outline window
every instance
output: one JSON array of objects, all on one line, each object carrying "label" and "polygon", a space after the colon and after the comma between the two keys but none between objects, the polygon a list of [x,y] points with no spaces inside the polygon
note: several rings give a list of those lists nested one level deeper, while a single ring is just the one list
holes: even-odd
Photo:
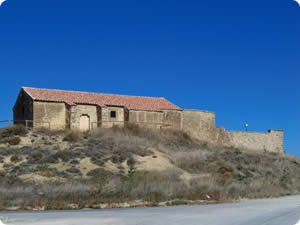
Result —
[{"label": "window", "polygon": [[115,119],[116,117],[116,111],[111,111],[110,114],[110,118],[111,118]]}]

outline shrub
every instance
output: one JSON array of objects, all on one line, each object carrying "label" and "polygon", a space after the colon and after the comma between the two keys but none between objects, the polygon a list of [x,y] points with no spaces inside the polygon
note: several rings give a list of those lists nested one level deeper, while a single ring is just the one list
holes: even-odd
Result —
[{"label": "shrub", "polygon": [[19,145],[21,141],[20,137],[9,137],[7,142],[11,145]]},{"label": "shrub", "polygon": [[136,124],[130,123],[126,123],[125,128],[126,131],[132,134],[138,136],[139,134],[140,136],[143,130],[141,127]]},{"label": "shrub", "polygon": [[192,138],[185,132],[180,130],[164,130],[163,133],[165,135],[171,140],[173,140],[180,143],[184,144],[185,143],[190,143],[192,142]]},{"label": "shrub", "polygon": [[116,163],[114,164],[119,163],[120,163],[120,159],[117,155],[113,155],[111,158],[112,163]]},{"label": "shrub", "polygon": [[61,136],[66,134],[66,131],[64,130],[59,130],[51,129],[44,127],[37,127],[39,128],[35,128],[31,131],[33,131],[31,135],[31,136],[36,137],[39,135],[52,136]]},{"label": "shrub", "polygon": [[26,128],[22,125],[16,125],[8,127],[7,127],[2,130],[1,135],[3,137],[11,137],[17,135],[24,136],[28,133],[27,132]]},{"label": "shrub", "polygon": [[4,171],[0,171],[0,177],[5,177],[6,173]]},{"label": "shrub", "polygon": [[53,158],[57,160],[60,159],[65,162],[67,162],[71,160],[80,156],[80,153],[78,152],[74,152],[71,150],[63,150],[59,151],[52,156]]},{"label": "shrub", "polygon": [[55,174],[55,173],[49,170],[45,170],[47,171],[42,171],[38,174],[41,176],[49,178],[57,176]]},{"label": "shrub", "polygon": [[22,158],[17,155],[13,155],[10,159],[10,161],[14,163],[18,162],[22,160]]},{"label": "shrub", "polygon": [[20,178],[15,175],[6,175],[5,178],[5,182],[9,185],[13,185],[22,184],[23,182]]},{"label": "shrub", "polygon": [[219,173],[224,175],[227,174],[232,174],[234,171],[233,167],[231,165],[223,164],[222,166],[221,164],[218,170]]},{"label": "shrub", "polygon": [[287,189],[288,187],[292,182],[291,183],[291,178],[287,175],[283,175],[280,179],[280,184],[282,188]]},{"label": "shrub", "polygon": [[131,168],[133,168],[136,163],[136,160],[131,156],[127,161],[127,165]]},{"label": "shrub", "polygon": [[70,173],[77,174],[81,174],[80,170],[77,168],[73,167],[66,170],[66,171]]},{"label": "shrub", "polygon": [[48,171],[49,169],[49,165],[45,164],[41,164],[43,165],[38,166],[38,169],[41,171]]},{"label": "shrub", "polygon": [[63,141],[71,142],[75,142],[79,141],[80,137],[80,133],[76,131],[69,131],[67,135],[64,137]]},{"label": "shrub", "polygon": [[56,154],[52,154],[50,155],[49,155],[44,158],[43,157],[42,163],[50,163],[54,164],[58,162],[58,158],[57,158]]},{"label": "shrub", "polygon": [[75,159],[73,160],[69,163],[76,165],[78,165],[80,162],[77,160]]},{"label": "shrub", "polygon": [[43,153],[42,152],[34,151],[36,152],[32,152],[30,155],[33,161],[35,162],[40,161],[43,157]]},{"label": "shrub", "polygon": [[91,171],[87,173],[87,177],[88,176],[92,177],[92,180],[96,183],[97,183],[101,185],[106,184],[109,182],[109,177],[112,176],[112,173],[101,168],[99,168],[97,169],[91,170]]}]

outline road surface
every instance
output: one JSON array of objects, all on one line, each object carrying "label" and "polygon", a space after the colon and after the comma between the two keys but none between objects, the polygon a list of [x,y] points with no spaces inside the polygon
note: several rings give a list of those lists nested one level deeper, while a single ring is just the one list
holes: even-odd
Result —
[{"label": "road surface", "polygon": [[258,200],[250,201],[234,204],[206,205],[198,206],[181,206],[171,207],[149,208],[121,209],[93,210],[69,211],[30,212],[0,213],[0,220],[7,225],[294,225],[298,223],[300,219],[300,196],[291,196],[283,198],[268,200]]}]

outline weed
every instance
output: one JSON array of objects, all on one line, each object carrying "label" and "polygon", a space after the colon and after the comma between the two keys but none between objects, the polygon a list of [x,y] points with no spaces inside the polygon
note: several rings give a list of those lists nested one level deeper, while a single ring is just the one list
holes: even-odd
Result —
[{"label": "weed", "polygon": [[80,140],[80,133],[77,131],[69,131],[65,137],[64,136],[63,141],[72,142],[76,142]]},{"label": "weed", "polygon": [[11,162],[14,163],[21,161],[23,159],[21,157],[17,155],[13,155],[10,159]]},{"label": "weed", "polygon": [[7,141],[9,143],[7,144],[14,145],[19,145],[21,141],[20,137],[9,137]]},{"label": "weed", "polygon": [[27,130],[26,129],[23,125],[15,125],[13,126],[7,127],[2,130],[0,134],[0,136],[4,138],[7,137],[12,137],[17,135],[20,136],[25,136],[27,134]]}]

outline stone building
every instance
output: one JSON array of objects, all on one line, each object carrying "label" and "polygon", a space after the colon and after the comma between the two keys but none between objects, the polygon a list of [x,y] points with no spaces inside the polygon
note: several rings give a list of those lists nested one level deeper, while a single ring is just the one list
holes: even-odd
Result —
[{"label": "stone building", "polygon": [[283,152],[283,130],[270,130],[266,133],[262,132],[240,132],[226,131],[225,128],[215,127],[215,113],[211,112],[196,110],[184,110],[164,98],[143,97],[83,92],[43,89],[23,87],[19,94],[13,110],[15,123],[24,123],[28,126],[33,127],[46,127],[50,129],[77,129],[82,131],[86,131],[100,127],[107,128],[111,127],[115,125],[122,126],[126,123],[134,123],[140,126],[146,126],[151,128],[166,129],[176,129],[185,131],[195,138],[207,143],[221,146],[260,151]]},{"label": "stone building", "polygon": [[137,123],[143,125],[156,127],[167,126],[171,126],[174,128],[180,128],[180,114],[182,109],[163,98],[158,98],[118,95],[82,92],[55,90],[32,88],[23,87],[20,92],[14,108],[14,121],[29,121],[27,123],[34,127],[46,127],[52,129],[79,129],[84,131],[100,127],[111,127],[114,125],[123,125],[127,122]]}]

